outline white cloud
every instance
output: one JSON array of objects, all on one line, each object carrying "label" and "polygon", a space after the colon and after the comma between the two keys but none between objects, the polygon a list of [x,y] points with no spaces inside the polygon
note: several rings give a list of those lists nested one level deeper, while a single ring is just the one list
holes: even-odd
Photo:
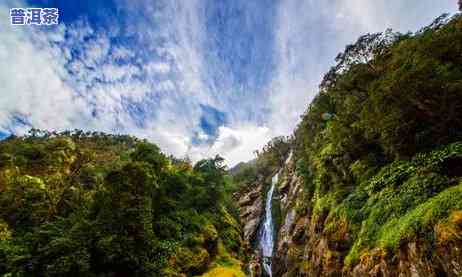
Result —
[{"label": "white cloud", "polygon": [[138,74],[139,72],[139,68],[135,66],[131,65],[117,65],[109,63],[108,64],[104,64],[101,68],[102,74],[105,81],[111,82],[120,81],[126,78],[130,78]]},{"label": "white cloud", "polygon": [[[63,81],[62,59],[59,50],[48,45],[35,46],[36,41],[32,41],[31,33],[24,28],[13,27],[8,24],[1,24],[0,29],[0,64],[5,65],[0,68],[0,129],[16,128],[20,134],[24,131],[24,126],[11,126],[12,116],[19,116],[24,119],[32,126],[39,128],[54,128],[59,129],[72,128],[78,119],[77,117],[83,118],[87,115],[85,109],[85,103],[75,96],[72,89]],[[0,18],[7,18],[9,10],[0,5]],[[51,41],[60,40],[57,32],[52,36]]]},{"label": "white cloud", "polygon": [[[231,166],[241,161],[254,158],[253,152],[263,146],[273,136],[290,134],[315,93],[323,74],[334,61],[335,55],[362,33],[380,31],[390,26],[403,31],[414,30],[445,11],[457,8],[453,0],[434,1],[364,0],[303,1],[289,0],[278,1],[274,21],[274,75],[262,92],[247,91],[245,84],[237,84],[220,59],[205,43],[208,35],[205,1],[163,0],[162,5],[152,5],[151,1],[126,2],[123,7],[134,12],[145,11],[124,32],[141,39],[142,49],[114,44],[110,39],[122,32],[116,27],[106,32],[97,32],[84,19],[69,25],[61,24],[55,32],[45,33],[31,27],[13,27],[8,24],[0,24],[0,64],[5,65],[0,68],[0,131],[11,130],[17,133],[24,133],[28,127],[14,122],[14,116],[19,116],[32,126],[45,129],[81,129],[129,133],[158,143],[165,152],[180,156],[188,155],[194,160],[219,154],[225,157]],[[209,105],[223,111],[228,119],[226,125],[219,128],[215,141],[208,145],[194,145],[191,139],[196,136],[203,140],[211,139],[199,126],[202,111],[199,105]],[[0,18],[2,22],[9,19],[9,4],[0,3]],[[82,53],[78,56],[70,54],[75,47]],[[150,58],[142,61],[137,50]],[[242,111],[244,106],[250,109],[250,116]],[[222,83],[220,88],[216,88],[213,80]],[[15,1],[14,6],[26,6]],[[266,120],[256,122],[260,116]]]},{"label": "white cloud", "polygon": [[170,66],[168,63],[164,62],[150,62],[144,67],[146,71],[150,74],[166,74],[170,72]]},{"label": "white cloud", "polygon": [[112,55],[114,58],[115,59],[125,59],[134,57],[134,53],[129,49],[128,49],[125,47],[115,46],[112,51]]},{"label": "white cloud", "polygon": [[245,126],[240,126],[234,129],[225,127],[220,127],[218,137],[211,149],[212,152],[221,154],[229,162],[230,166],[234,165],[241,161],[247,161],[255,158],[254,151],[261,149],[271,138],[273,135],[268,127],[258,127],[250,125]]},{"label": "white cloud", "polygon": [[390,27],[400,32],[415,31],[424,25],[428,24],[436,17],[445,12],[454,12],[456,8],[455,2],[451,0],[411,0],[407,1],[395,0],[356,0],[310,1],[284,0],[279,2],[276,15],[275,34],[275,46],[276,72],[274,77],[267,89],[271,92],[270,103],[271,109],[268,124],[277,135],[289,135],[299,121],[300,116],[317,92],[323,74],[333,65],[336,54],[343,50],[345,45],[353,42],[362,34],[370,32],[380,32]]},{"label": "white cloud", "polygon": [[159,81],[156,85],[157,89],[160,91],[173,91],[175,88],[175,86],[171,80],[167,80],[165,81]]},{"label": "white cloud", "polygon": [[142,129],[137,128],[130,130],[129,129],[130,133],[140,138],[144,138],[156,143],[161,147],[162,151],[173,155],[177,157],[186,157],[188,152],[190,148],[191,142],[189,137],[184,135],[184,131],[179,129],[171,128],[167,124],[159,125],[156,124],[155,126],[149,125]]},{"label": "white cloud", "polygon": [[392,28],[404,32],[411,31],[415,31],[423,25],[428,24],[436,17],[445,12],[456,12],[456,5],[455,1],[449,0],[423,0],[419,1],[415,0],[404,1],[398,0],[377,0],[373,1],[365,0],[357,0],[343,1],[337,0],[334,7],[338,13],[345,15],[344,20],[337,22],[339,27],[345,23],[350,26],[353,22],[359,28],[349,31],[357,31],[353,34],[361,33],[365,31],[370,32],[376,32],[381,31],[386,28]]},{"label": "white cloud", "polygon": [[108,57],[108,54],[110,49],[110,45],[109,38],[103,34],[99,34],[97,38],[93,39],[86,43],[84,48],[85,54],[84,60],[82,59],[87,66],[96,66],[101,63],[102,63],[104,59]]},{"label": "white cloud", "polygon": [[[35,26],[14,27],[9,25],[0,25],[0,63],[8,66],[0,68],[0,130],[21,134],[31,127],[53,130],[61,130],[77,128],[110,132],[122,132],[136,125],[124,105],[124,101],[143,102],[152,90],[151,85],[136,78],[140,71],[137,66],[130,64],[119,65],[113,62],[115,58],[128,57],[133,53],[118,46],[111,57],[110,52],[111,44],[107,34],[98,34],[83,20],[72,26],[61,25],[55,32],[43,32]],[[81,46],[81,57],[70,56],[70,48]],[[0,18],[8,18],[8,9],[0,5]],[[14,118],[24,121],[26,125],[18,124]],[[94,37],[85,44],[83,40]],[[64,41],[64,33],[68,38]]]},{"label": "white cloud", "polygon": [[196,146],[189,149],[188,156],[194,161],[208,157],[212,157],[218,154],[225,158],[227,164],[231,167],[242,161],[248,161],[253,159],[256,157],[254,152],[262,148],[274,135],[269,128],[261,126],[257,126],[249,124],[244,124],[242,125],[227,127],[223,126],[219,127],[217,138],[211,146]]}]

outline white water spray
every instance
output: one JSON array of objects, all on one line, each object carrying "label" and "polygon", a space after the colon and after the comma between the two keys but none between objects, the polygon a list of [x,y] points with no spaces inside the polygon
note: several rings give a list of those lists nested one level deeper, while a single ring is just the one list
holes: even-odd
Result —
[{"label": "white water spray", "polygon": [[267,275],[272,276],[272,262],[271,262],[273,254],[274,242],[274,235],[273,233],[274,229],[272,217],[272,199],[274,190],[278,180],[279,173],[276,173],[272,178],[272,182],[270,190],[268,192],[266,201],[265,212],[265,219],[260,239],[260,247],[262,252],[263,264],[263,268]]}]

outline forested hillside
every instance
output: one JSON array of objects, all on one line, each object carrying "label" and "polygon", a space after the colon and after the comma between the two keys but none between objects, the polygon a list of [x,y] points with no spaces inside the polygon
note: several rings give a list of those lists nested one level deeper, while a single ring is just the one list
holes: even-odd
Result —
[{"label": "forested hillside", "polygon": [[0,275],[5,276],[195,276],[211,270],[242,274],[239,261],[234,258],[242,256],[240,230],[227,192],[231,184],[226,178],[223,160],[219,157],[201,161],[192,166],[189,161],[166,157],[156,145],[127,136],[118,136],[77,131],[54,134],[33,130],[27,137],[12,137],[0,142]]},{"label": "forested hillside", "polygon": [[[243,190],[242,199],[248,198],[253,189],[263,184],[263,193],[268,190],[268,179],[280,171],[277,193],[273,200],[273,215],[278,236],[275,240],[276,253],[273,259],[273,276],[337,276],[342,274],[356,276],[460,276],[462,261],[462,172],[462,18],[442,16],[429,26],[413,34],[394,33],[390,30],[383,33],[364,35],[337,57],[336,64],[325,76],[318,95],[310,105],[290,142],[293,155],[287,155],[288,151],[272,151],[280,154],[276,161],[287,161],[271,167],[261,164],[267,157],[263,154],[253,165],[253,172],[264,172],[259,181],[247,173],[251,171],[243,167],[237,176],[250,176],[247,183],[251,187]],[[256,202],[264,200],[256,200],[241,205],[242,210],[259,207]],[[252,222],[243,216],[244,225]],[[258,262],[261,258],[257,255],[254,260]]]}]

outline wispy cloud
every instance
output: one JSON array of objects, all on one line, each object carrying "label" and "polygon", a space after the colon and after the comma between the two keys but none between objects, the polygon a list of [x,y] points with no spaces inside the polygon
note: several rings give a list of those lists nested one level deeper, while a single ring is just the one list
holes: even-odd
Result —
[{"label": "wispy cloud", "polygon": [[60,130],[77,128],[117,133],[129,133],[158,143],[166,152],[179,156],[189,156],[194,160],[217,154],[223,155],[231,165],[253,158],[253,151],[261,147],[273,136],[290,134],[316,91],[323,73],[329,68],[338,52],[362,33],[380,31],[390,26],[401,31],[414,30],[445,11],[455,11],[456,7],[452,0],[433,1],[365,0],[302,1],[290,0],[272,1],[268,0],[250,1],[239,0],[226,2],[190,0],[133,1],[121,0],[116,2],[118,12],[123,10],[123,18],[102,20],[97,24],[83,14],[70,21],[62,22],[58,28],[50,30],[39,27],[14,27],[9,25],[9,7],[28,7],[28,2],[8,1],[0,3],[0,102],[0,133],[23,133],[30,127]]},{"label": "wispy cloud", "polygon": [[[54,41],[62,40],[63,29],[58,29],[56,33],[46,39],[31,35],[28,29],[9,26],[9,10],[4,6],[0,6],[0,16],[2,20],[0,27],[0,61],[2,65],[0,69],[0,84],[1,89],[0,104],[0,130],[4,132],[22,133],[26,127],[34,126],[40,128],[54,128],[59,129],[70,128],[78,121],[85,117],[86,113],[85,103],[75,95],[73,91],[64,80],[66,73],[63,66],[66,61],[65,55],[61,55],[61,50],[53,46]],[[27,124],[14,124],[19,121]]]},{"label": "wispy cloud", "polygon": [[333,65],[336,54],[343,50],[345,45],[352,42],[362,34],[370,32],[379,32],[389,28],[402,32],[415,31],[422,26],[429,23],[437,16],[445,12],[456,11],[454,1],[450,0],[435,1],[431,0],[416,1],[382,0],[373,1],[365,0],[304,1],[290,0],[283,0],[278,3],[275,32],[276,36],[275,44],[276,72],[267,89],[271,91],[271,109],[269,125],[276,134],[289,134],[299,121],[300,116],[317,92],[318,86],[325,72]]}]

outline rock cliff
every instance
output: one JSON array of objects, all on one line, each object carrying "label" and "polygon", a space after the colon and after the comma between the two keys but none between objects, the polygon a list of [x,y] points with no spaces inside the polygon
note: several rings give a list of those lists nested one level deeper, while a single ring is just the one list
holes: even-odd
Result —
[{"label": "rock cliff", "polygon": [[251,263],[254,269],[260,261],[255,242],[264,209],[263,204],[268,186],[260,180],[270,180],[276,171],[280,173],[272,203],[274,229],[277,234],[272,261],[272,276],[462,276],[462,102],[461,69],[462,16],[458,14],[451,17],[441,16],[428,26],[413,34],[402,34],[390,32],[364,35],[338,55],[335,66],[324,76],[319,93],[313,100],[303,116],[292,137],[273,140],[259,152],[256,160],[241,176],[248,176],[251,181],[239,183],[248,190],[241,196],[241,219],[251,253],[255,253]]},{"label": "rock cliff", "polygon": [[[333,218],[332,211],[325,210],[316,212],[315,201],[308,198],[309,194],[302,177],[297,174],[295,158],[290,156],[283,167],[275,198],[279,203],[281,217],[280,223],[277,227],[277,238],[275,246],[275,255],[273,259],[273,276],[289,277],[294,276],[448,276],[462,276],[462,211],[452,208],[446,220],[431,224],[433,239],[429,241],[419,235],[407,240],[402,239],[396,249],[388,249],[380,246],[362,251],[360,257],[357,261],[349,263],[347,257],[351,252],[360,235],[353,233],[351,223],[344,217]],[[251,276],[261,276],[260,258],[255,243],[258,238],[258,228],[264,213],[264,184],[256,182],[249,190],[240,196],[239,204],[241,211],[241,220],[244,230],[244,236],[252,257],[249,267]],[[459,197],[460,185],[452,187],[454,198]],[[447,191],[443,191],[438,197]]]}]

